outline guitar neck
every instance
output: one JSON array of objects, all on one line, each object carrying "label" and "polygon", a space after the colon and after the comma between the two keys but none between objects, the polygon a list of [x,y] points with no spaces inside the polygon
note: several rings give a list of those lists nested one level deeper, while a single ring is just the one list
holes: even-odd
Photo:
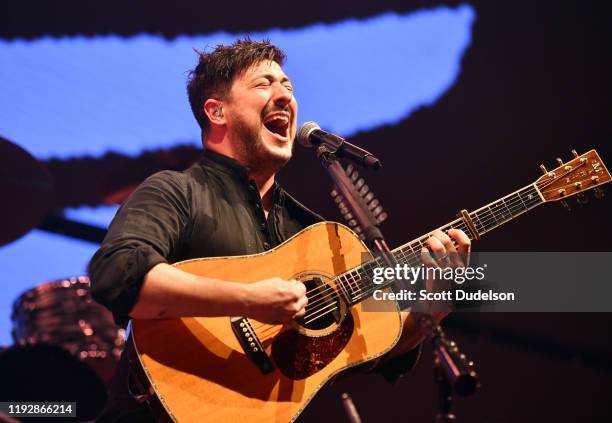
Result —
[{"label": "guitar neck", "polygon": [[[460,217],[397,248],[392,251],[396,264],[414,267],[421,265],[421,250],[426,247],[427,240],[434,232],[439,230],[445,232],[453,228],[463,230],[471,240],[479,239],[485,234],[543,203],[544,200],[536,184],[531,184],[471,212],[463,211]],[[382,259],[378,258],[370,261],[357,268],[338,276],[337,280],[351,305],[358,303],[368,298],[375,291],[390,285],[393,281],[375,285],[372,281],[373,268],[383,266]]]},{"label": "guitar neck", "polygon": [[455,220],[410,242],[399,247],[393,251],[396,256],[406,251],[416,251],[420,253],[426,242],[433,232],[440,230],[444,232],[454,228],[463,230],[471,240],[479,239],[486,233],[506,223],[524,213],[536,207],[544,202],[535,184],[531,184],[516,191],[490,203],[472,212],[467,213]]}]

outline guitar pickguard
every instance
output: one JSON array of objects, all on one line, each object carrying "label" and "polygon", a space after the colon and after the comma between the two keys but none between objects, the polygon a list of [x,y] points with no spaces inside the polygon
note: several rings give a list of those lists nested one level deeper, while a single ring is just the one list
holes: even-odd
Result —
[{"label": "guitar pickguard", "polygon": [[342,351],[347,344],[353,332],[354,322],[351,314],[347,313],[346,317],[342,320],[336,329],[330,333],[319,336],[310,336],[296,330],[292,330],[279,334],[272,343],[272,357],[280,372],[288,378],[295,380],[304,379],[324,368]]}]

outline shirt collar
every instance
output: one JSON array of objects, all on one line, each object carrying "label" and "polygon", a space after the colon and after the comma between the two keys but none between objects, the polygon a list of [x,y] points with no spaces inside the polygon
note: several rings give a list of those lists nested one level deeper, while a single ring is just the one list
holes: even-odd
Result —
[{"label": "shirt collar", "polygon": [[240,177],[248,178],[248,173],[250,169],[231,157],[223,155],[208,149],[203,151],[203,158],[202,160],[206,165],[223,172],[233,174]]},{"label": "shirt collar", "polygon": [[[221,154],[208,149],[203,151],[203,157],[202,161],[207,165],[217,170],[237,176],[242,179],[250,180],[248,176],[249,167],[245,166],[233,158]],[[285,192],[275,179],[272,189],[273,189],[273,204],[276,205],[283,206],[285,201]]]}]

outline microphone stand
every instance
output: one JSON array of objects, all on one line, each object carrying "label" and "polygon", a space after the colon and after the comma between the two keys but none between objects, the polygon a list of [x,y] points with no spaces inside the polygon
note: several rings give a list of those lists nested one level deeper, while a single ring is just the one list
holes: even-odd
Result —
[{"label": "microphone stand", "polygon": [[435,423],[448,423],[457,421],[451,410],[453,389],[458,395],[467,396],[473,394],[480,385],[479,378],[474,368],[474,363],[467,358],[459,349],[457,344],[446,337],[441,327],[430,314],[423,313],[417,320],[418,326],[430,341],[434,350],[434,377],[438,386],[439,402],[439,412],[435,418]]},{"label": "microphone stand", "polygon": [[[435,378],[439,386],[440,412],[436,418],[437,423],[456,421],[451,411],[452,390],[463,396],[471,395],[480,386],[478,376],[474,369],[474,363],[467,358],[459,349],[456,343],[446,337],[442,329],[430,313],[419,313],[416,322],[419,328],[429,340],[433,346],[435,358],[434,362]],[[337,189],[344,198],[347,206],[357,221],[368,245],[381,256],[387,266],[394,267],[396,263],[395,257],[389,248],[378,226],[376,219],[340,164],[334,150],[321,143],[315,151],[322,165],[326,169]]]}]

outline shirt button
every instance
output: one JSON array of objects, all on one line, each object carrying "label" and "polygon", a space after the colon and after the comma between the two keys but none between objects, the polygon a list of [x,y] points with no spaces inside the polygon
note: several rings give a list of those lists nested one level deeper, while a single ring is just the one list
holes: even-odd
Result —
[{"label": "shirt button", "polygon": [[264,249],[270,249],[270,242],[269,244],[266,240],[263,244]]},{"label": "shirt button", "polygon": [[267,224],[265,223],[261,223],[260,225],[260,229],[263,231],[267,230]]}]

